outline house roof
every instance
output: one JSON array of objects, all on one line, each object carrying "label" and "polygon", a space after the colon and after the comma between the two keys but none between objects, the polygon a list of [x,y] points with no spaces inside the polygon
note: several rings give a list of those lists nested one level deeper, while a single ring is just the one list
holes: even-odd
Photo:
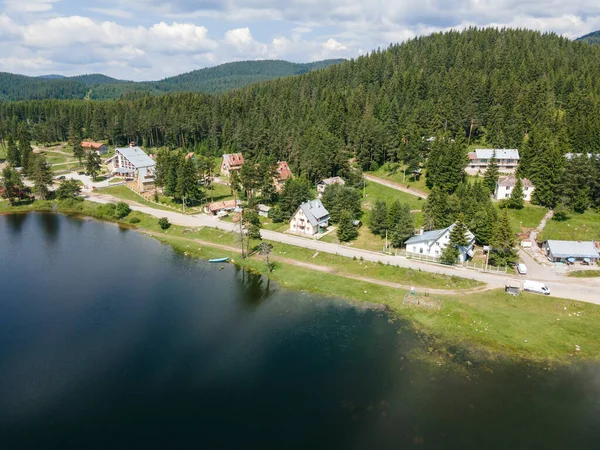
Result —
[{"label": "house roof", "polygon": [[300,205],[299,207],[303,212],[307,219],[313,226],[317,226],[320,222],[329,217],[329,212],[325,208],[320,200],[316,199],[317,200],[311,200]]},{"label": "house roof", "polygon": [[578,157],[587,156],[588,158],[592,158],[594,154],[590,153],[566,153],[565,156],[566,159],[570,160],[574,158],[574,157]]},{"label": "house roof", "polygon": [[113,173],[124,174],[130,173],[134,172],[134,169],[124,168],[125,167],[120,167],[113,170]]},{"label": "house roof", "polygon": [[345,182],[341,177],[337,176],[336,177],[332,177],[325,179],[324,179],[318,184],[322,184],[329,185],[336,184],[345,185]]},{"label": "house roof", "polygon": [[240,166],[244,164],[244,159],[242,153],[235,153],[233,154],[224,154],[223,157],[224,162],[228,163],[230,167],[231,166]]},{"label": "house roof", "polygon": [[140,147],[134,146],[136,147],[118,148],[114,150],[121,154],[133,165],[137,168],[155,166],[155,161],[150,158]]},{"label": "house roof", "polygon": [[216,202],[210,203],[206,207],[210,210],[208,211],[214,212],[222,210],[232,210],[236,208],[240,203],[240,201],[238,200],[229,200],[227,201]]},{"label": "house roof", "polygon": [[87,141],[83,141],[80,145],[84,148],[100,149],[101,147],[106,145],[106,144],[95,142]]},{"label": "house roof", "polygon": [[269,212],[271,209],[271,207],[263,204],[258,204],[256,208],[259,211],[265,212]]},{"label": "house roof", "polygon": [[[506,186],[515,187],[517,178],[513,175],[509,176],[503,177],[498,180],[498,185],[501,186]],[[521,181],[523,186],[526,187],[533,187],[533,185],[531,181],[525,178],[522,178]]]},{"label": "house roof", "polygon": [[[447,231],[451,232],[455,225],[454,223],[448,227],[444,229],[434,230],[426,232],[420,235],[414,236],[408,239],[405,244],[406,245],[432,241],[434,242],[440,239]],[[474,240],[474,235],[467,229],[467,236],[469,240]]]},{"label": "house roof", "polygon": [[519,159],[519,153],[517,149],[476,149],[474,151],[476,159],[491,159],[495,153],[495,159]]},{"label": "house roof", "polygon": [[284,181],[293,178],[293,175],[286,161],[279,161],[277,164],[277,169],[276,169],[279,179],[279,180]]},{"label": "house roof", "polygon": [[590,241],[575,241],[553,240],[548,240],[547,245],[553,257],[560,258],[566,258],[570,257],[577,258],[597,258],[600,256],[598,251],[594,242]]}]

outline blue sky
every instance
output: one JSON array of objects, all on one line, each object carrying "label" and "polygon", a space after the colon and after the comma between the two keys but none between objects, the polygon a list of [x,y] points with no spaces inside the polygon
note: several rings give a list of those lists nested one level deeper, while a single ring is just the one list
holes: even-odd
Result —
[{"label": "blue sky", "polygon": [[394,0],[98,0],[93,2],[82,0],[0,0],[0,70],[31,75],[54,73],[69,75],[88,73],[102,73],[122,79],[152,80],[230,61],[253,59],[283,59],[299,62],[341,57],[352,58],[376,48],[437,31],[475,26],[508,26],[550,31],[572,38],[600,29],[600,2],[595,0]]}]

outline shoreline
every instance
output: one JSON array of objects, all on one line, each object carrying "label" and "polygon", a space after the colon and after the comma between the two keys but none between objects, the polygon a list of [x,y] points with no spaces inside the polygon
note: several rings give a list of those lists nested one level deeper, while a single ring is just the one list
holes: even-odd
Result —
[{"label": "shoreline", "polygon": [[[282,288],[295,291],[306,292],[347,301],[359,307],[381,310],[409,323],[413,331],[422,336],[430,346],[423,356],[453,362],[458,352],[464,360],[464,354],[483,355],[486,361],[505,360],[530,364],[555,365],[563,366],[600,360],[600,351],[589,350],[591,341],[597,334],[588,326],[583,328],[592,336],[577,340],[578,344],[569,343],[565,346],[537,339],[524,339],[520,344],[519,339],[500,327],[493,336],[486,336],[488,328],[497,328],[492,322],[498,309],[509,323],[519,318],[526,324],[527,320],[536,320],[535,307],[523,321],[523,312],[518,310],[511,314],[511,310],[520,302],[526,305],[532,302],[541,305],[545,298],[531,294],[522,294],[517,301],[496,289],[475,291],[471,290],[457,291],[453,296],[440,295],[445,305],[438,312],[401,303],[407,290],[381,285],[332,272],[323,272],[306,265],[293,265],[274,256],[276,267],[269,276]],[[29,205],[4,208],[0,205],[0,215],[23,214],[31,212],[69,215],[82,218],[91,218],[144,234],[172,247],[176,251],[195,258],[206,260],[216,257],[229,256],[231,263],[250,271],[266,276],[265,262],[255,256],[241,261],[238,249],[204,239],[200,241],[170,233],[151,230],[143,223],[133,224],[107,216],[102,213],[101,205],[89,202],[62,203],[50,201],[38,202]],[[570,300],[552,299],[561,304],[553,309],[566,311],[573,308],[585,311],[585,316],[595,316],[600,320],[600,307]],[[226,232],[208,231],[212,238],[232,237]],[[144,217],[153,223],[157,220],[139,212],[132,212],[133,216]],[[483,302],[490,302],[491,310],[480,310]],[[582,349],[586,352],[575,352],[575,345],[582,345]],[[172,225],[174,231],[180,227]]]}]

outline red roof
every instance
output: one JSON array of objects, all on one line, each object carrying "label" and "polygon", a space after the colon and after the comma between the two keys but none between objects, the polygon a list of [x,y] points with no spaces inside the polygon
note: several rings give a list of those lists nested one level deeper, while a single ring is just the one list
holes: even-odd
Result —
[{"label": "red roof", "polygon": [[239,201],[234,200],[230,200],[228,201],[214,202],[207,205],[207,208],[212,212],[216,212],[222,210],[231,210],[235,209],[238,205]]},{"label": "red roof", "polygon": [[87,141],[83,141],[81,144],[83,148],[87,148],[100,149],[104,144],[95,142]]},{"label": "red roof", "polygon": [[469,152],[468,155],[469,160],[473,160],[477,159],[477,156],[475,152]]},{"label": "red roof", "polygon": [[281,161],[277,163],[277,168],[276,170],[278,174],[279,180],[284,181],[293,178],[293,175],[286,161]]},{"label": "red roof", "polygon": [[236,153],[232,154],[223,154],[224,162],[228,163],[229,166],[232,167],[240,166],[244,164],[244,159],[242,153]]}]

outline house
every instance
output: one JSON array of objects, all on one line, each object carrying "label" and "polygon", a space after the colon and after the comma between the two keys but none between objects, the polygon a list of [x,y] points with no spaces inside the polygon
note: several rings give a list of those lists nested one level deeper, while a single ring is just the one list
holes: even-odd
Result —
[{"label": "house", "polygon": [[265,217],[269,217],[269,213],[271,209],[271,207],[263,204],[258,204],[256,207],[256,209],[258,213],[259,216]]},{"label": "house", "polygon": [[273,179],[275,188],[278,193],[282,191],[286,181],[289,179],[293,179],[294,177],[286,161],[277,161],[276,175]]},{"label": "house", "polygon": [[[455,223],[444,229],[428,231],[412,237],[405,242],[406,248],[407,256],[428,256],[436,259],[441,257],[442,252],[448,245],[450,241],[450,234],[455,225]],[[468,257],[472,257],[474,253],[473,248],[475,241],[474,235],[469,231],[467,231],[467,239],[469,243],[466,247],[459,247],[459,261],[464,262]]]},{"label": "house", "polygon": [[242,201],[236,200],[229,200],[227,201],[223,201],[210,203],[206,204],[204,209],[206,213],[214,215],[223,215],[229,212],[234,211],[238,209]]},{"label": "house", "polygon": [[318,198],[321,198],[327,186],[337,184],[341,185],[345,185],[345,182],[341,177],[338,176],[329,178],[323,180],[317,184],[317,190]]},{"label": "house", "polygon": [[[512,176],[502,177],[497,181],[495,190],[493,194],[494,199],[496,200],[509,199],[516,184],[517,179],[515,176],[511,175]],[[535,188],[530,180],[523,178],[521,180],[523,188],[523,197],[524,201],[529,202],[531,201],[532,195]]]},{"label": "house", "polygon": [[87,152],[88,151],[94,151],[99,155],[107,154],[108,152],[108,146],[105,144],[100,143],[96,142],[87,141],[83,141],[81,144],[82,148]]},{"label": "house", "polygon": [[119,177],[136,179],[138,186],[140,192],[153,188],[154,181],[155,161],[146,154],[140,147],[136,146],[132,143],[129,148],[115,148],[115,155],[108,159],[106,163],[112,176],[119,176]]},{"label": "house", "polygon": [[244,159],[242,153],[236,153],[232,154],[225,154],[224,153],[220,171],[222,175],[227,176],[231,176],[232,171],[240,170],[244,163]]},{"label": "house", "polygon": [[563,262],[570,258],[583,261],[586,257],[593,264],[600,259],[600,255],[595,242],[591,241],[575,241],[553,240],[543,241],[542,248],[551,262]]},{"label": "house", "polygon": [[468,173],[473,174],[486,171],[489,161],[493,158],[494,154],[498,165],[499,172],[506,173],[514,173],[519,163],[520,157],[517,149],[475,149],[475,151],[468,153],[469,164],[466,169]]},{"label": "house", "polygon": [[314,236],[328,227],[329,213],[325,208],[320,200],[316,199],[301,204],[293,215],[290,222],[290,232],[311,236]]}]

